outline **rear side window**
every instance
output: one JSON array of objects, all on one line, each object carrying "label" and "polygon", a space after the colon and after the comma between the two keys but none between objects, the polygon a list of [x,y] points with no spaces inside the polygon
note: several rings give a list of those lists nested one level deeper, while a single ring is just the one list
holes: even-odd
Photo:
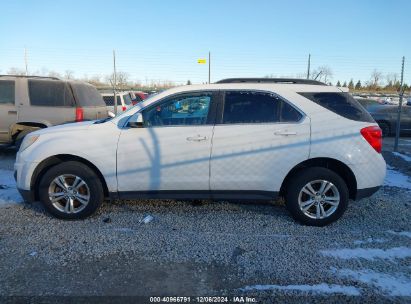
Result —
[{"label": "rear side window", "polygon": [[74,106],[75,102],[70,88],[66,82],[60,81],[36,80],[28,80],[29,94],[30,102],[32,106],[70,107]]},{"label": "rear side window", "polygon": [[[108,95],[110,96],[103,96],[103,99],[106,105],[109,106],[114,106],[114,96],[112,95]],[[117,102],[117,106],[121,106],[122,105],[121,100],[119,95],[116,95]]]},{"label": "rear side window", "polygon": [[6,80],[8,81],[0,81],[0,104],[14,104],[15,102],[15,83],[14,81],[10,81]]},{"label": "rear side window", "polygon": [[71,83],[71,86],[75,95],[79,105],[85,107],[98,107],[105,106],[103,99],[101,95],[94,86],[86,84],[80,83]]},{"label": "rear side window", "polygon": [[374,122],[374,120],[370,114],[364,109],[365,108],[348,93],[326,92],[319,92],[315,93],[309,92],[311,93],[298,93],[305,97],[327,109],[339,115],[351,120],[369,122]]},{"label": "rear side window", "polygon": [[302,114],[300,113],[289,104],[273,94],[261,92],[239,91],[241,92],[226,92],[223,115],[223,124],[250,123],[261,123],[284,122],[297,122],[302,118]]}]

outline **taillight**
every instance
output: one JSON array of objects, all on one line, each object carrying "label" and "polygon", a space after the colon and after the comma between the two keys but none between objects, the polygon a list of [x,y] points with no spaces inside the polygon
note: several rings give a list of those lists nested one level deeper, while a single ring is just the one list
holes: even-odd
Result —
[{"label": "taillight", "polygon": [[127,107],[126,109],[126,106],[122,106],[122,111],[126,111]]},{"label": "taillight", "polygon": [[362,135],[373,148],[379,153],[381,153],[382,147],[382,133],[381,129],[377,126],[371,126],[361,129],[361,131],[360,131]]},{"label": "taillight", "polygon": [[84,120],[84,112],[82,108],[81,107],[77,107],[76,110],[76,120],[74,121],[79,122],[80,122]]}]

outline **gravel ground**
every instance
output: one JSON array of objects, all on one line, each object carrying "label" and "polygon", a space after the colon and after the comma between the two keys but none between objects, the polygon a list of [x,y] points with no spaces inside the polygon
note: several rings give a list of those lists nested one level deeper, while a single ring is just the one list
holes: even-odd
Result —
[{"label": "gravel ground", "polygon": [[[260,304],[282,299],[309,302],[389,302],[410,303],[411,296],[411,191],[394,187],[384,187],[372,197],[351,203],[346,213],[338,222],[323,228],[302,226],[292,221],[281,202],[255,203],[148,201],[120,201],[104,204],[96,215],[83,221],[62,221],[50,217],[38,203],[8,206],[0,209],[0,296],[82,296],[105,295],[155,296],[203,296],[222,295],[255,297]],[[410,162],[388,152],[383,152],[388,164],[402,173],[411,176]],[[0,154],[0,169],[8,166],[14,156]],[[147,223],[140,222],[147,214],[155,218]],[[3,298],[3,301],[12,301],[16,298]],[[138,302],[148,301],[148,298],[141,298]]]}]

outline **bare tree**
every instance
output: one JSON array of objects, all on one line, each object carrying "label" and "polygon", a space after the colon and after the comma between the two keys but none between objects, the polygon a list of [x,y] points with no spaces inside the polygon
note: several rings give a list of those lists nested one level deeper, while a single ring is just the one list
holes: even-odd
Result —
[{"label": "bare tree", "polygon": [[25,70],[19,68],[14,67],[10,68],[7,72],[7,74],[12,75],[24,75],[26,74]]},{"label": "bare tree", "polygon": [[333,77],[333,73],[330,67],[323,65],[325,66],[320,66],[316,69],[312,71],[311,76],[312,79],[324,82],[324,83],[328,83],[332,78]]},{"label": "bare tree", "polygon": [[87,82],[93,85],[98,87],[100,86],[104,86],[104,84],[101,80],[101,75],[93,75],[93,76],[87,79]]},{"label": "bare tree", "polygon": [[[119,72],[116,73],[116,87],[120,89],[122,89],[128,85],[129,83],[129,75],[128,73],[119,71]],[[114,73],[113,73],[108,76],[105,77],[106,81],[112,85],[114,84]]]},{"label": "bare tree", "polygon": [[66,70],[64,74],[64,78],[68,80],[71,79],[75,78],[74,77],[74,72],[71,70]]},{"label": "bare tree", "polygon": [[51,77],[61,78],[61,75],[57,72],[53,71],[49,71],[48,76]]},{"label": "bare tree", "polygon": [[375,69],[371,74],[371,85],[374,89],[378,87],[382,78],[383,74]]}]

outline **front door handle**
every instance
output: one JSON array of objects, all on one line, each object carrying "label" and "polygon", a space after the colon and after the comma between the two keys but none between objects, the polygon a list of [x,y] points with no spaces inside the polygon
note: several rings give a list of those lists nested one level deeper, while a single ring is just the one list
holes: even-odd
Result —
[{"label": "front door handle", "polygon": [[287,131],[278,131],[273,134],[283,136],[297,135],[297,132]]},{"label": "front door handle", "polygon": [[188,137],[186,138],[188,142],[189,141],[195,141],[197,142],[204,141],[208,138],[206,136],[202,136],[198,135],[199,136],[192,137]]}]

